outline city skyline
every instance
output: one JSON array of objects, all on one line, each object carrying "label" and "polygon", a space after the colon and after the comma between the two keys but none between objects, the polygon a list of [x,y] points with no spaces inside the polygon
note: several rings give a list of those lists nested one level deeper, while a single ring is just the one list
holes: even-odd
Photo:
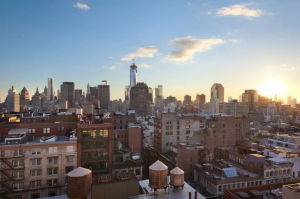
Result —
[{"label": "city skyline", "polygon": [[259,95],[275,98],[273,94],[278,93],[278,99],[286,100],[288,95],[300,99],[299,88],[295,84],[299,70],[298,45],[299,27],[294,25],[299,14],[296,9],[300,3],[296,1],[292,4],[275,3],[270,1],[260,1],[252,4],[248,1],[212,2],[198,1],[146,2],[105,2],[75,1],[69,2],[51,1],[51,3],[34,1],[26,2],[9,1],[4,2],[0,10],[4,17],[0,19],[0,38],[1,42],[0,55],[2,73],[0,93],[3,102],[6,98],[8,89],[14,86],[19,93],[25,85],[31,97],[35,92],[37,86],[41,92],[47,84],[47,78],[54,78],[54,90],[57,90],[62,83],[67,81],[76,83],[76,89],[85,89],[88,83],[93,86],[100,85],[102,80],[107,80],[111,90],[111,99],[124,99],[124,88],[129,82],[129,68],[134,57],[138,68],[138,82],[144,82],[147,78],[147,85],[153,88],[158,85],[163,85],[165,97],[171,95],[182,101],[186,94],[191,95],[193,101],[198,93],[210,96],[210,88],[215,83],[221,83],[225,89],[225,100],[231,95],[235,100],[247,89],[257,89]]}]

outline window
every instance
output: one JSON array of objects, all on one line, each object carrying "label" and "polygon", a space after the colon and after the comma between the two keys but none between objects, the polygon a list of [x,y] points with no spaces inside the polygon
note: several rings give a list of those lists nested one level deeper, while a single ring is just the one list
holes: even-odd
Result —
[{"label": "window", "polygon": [[223,124],[223,128],[225,128],[225,124]]},{"label": "window", "polygon": [[166,135],[169,135],[169,132],[166,132]]},{"label": "window", "polygon": [[47,171],[48,175],[57,175],[57,168],[51,168],[47,169]]},{"label": "window", "polygon": [[57,196],[56,195],[56,191],[49,191],[48,196],[49,197]]},{"label": "window", "polygon": [[31,166],[40,166],[41,164],[41,159],[31,159]]},{"label": "window", "polygon": [[190,129],[190,125],[186,125],[186,129]]},{"label": "window", "polygon": [[56,179],[48,179],[47,181],[47,185],[50,186],[57,186],[58,184],[58,180]]},{"label": "window", "polygon": [[13,183],[13,190],[23,190],[24,187],[24,183],[22,182],[20,183]]},{"label": "window", "polygon": [[218,186],[218,190],[219,192],[222,191],[222,186]]},{"label": "window", "polygon": [[14,150],[13,155],[14,157],[23,156],[23,150]]},{"label": "window", "polygon": [[67,156],[65,157],[66,159],[66,163],[73,163],[74,156]]},{"label": "window", "polygon": [[120,126],[120,129],[122,129],[122,126]]},{"label": "window", "polygon": [[30,170],[30,173],[31,177],[36,177],[41,176],[41,169],[37,169],[35,170]]},{"label": "window", "polygon": [[173,126],[168,127],[170,128],[171,131],[173,128]]},{"label": "window", "polygon": [[177,135],[180,135],[180,133],[181,132],[177,131]]},{"label": "window", "polygon": [[190,134],[190,131],[186,131],[186,134]]},{"label": "window", "polygon": [[5,175],[2,173],[0,173],[0,181],[5,181]]},{"label": "window", "polygon": [[192,162],[192,157],[190,157],[190,161]]},{"label": "window", "polygon": [[180,137],[177,137],[177,141],[181,140],[180,139]]},{"label": "window", "polygon": [[123,138],[123,135],[121,135],[121,138]]},{"label": "window", "polygon": [[72,171],[73,169],[74,171],[74,166],[67,166],[69,167],[65,167],[65,170],[66,174]]},{"label": "window", "polygon": [[170,135],[173,135],[173,132],[170,132]]},{"label": "window", "polygon": [[291,170],[289,168],[287,171],[287,174],[290,174],[291,172]]},{"label": "window", "polygon": [[35,129],[28,129],[28,133],[33,134],[35,134]]},{"label": "window", "polygon": [[141,170],[140,169],[136,169],[135,171],[135,175],[141,175]]},{"label": "window", "polygon": [[169,146],[169,143],[167,141],[166,146]]},{"label": "window", "polygon": [[58,157],[49,157],[48,159],[48,163],[49,165],[53,165],[57,164]]},{"label": "window", "polygon": [[64,127],[58,127],[57,129],[58,133],[64,133]]},{"label": "window", "polygon": [[74,151],[74,147],[72,146],[67,146],[67,152],[73,152]]},{"label": "window", "polygon": [[120,120],[120,123],[122,123],[122,120]]},{"label": "window", "polygon": [[190,122],[190,120],[186,120],[186,124],[189,124]]},{"label": "window", "polygon": [[200,124],[199,127],[200,128],[204,128],[204,125]]},{"label": "window", "polygon": [[38,181],[30,181],[30,188],[40,188],[41,186],[41,180],[36,180]]},{"label": "window", "polygon": [[0,151],[0,157],[5,157],[5,151]]},{"label": "window", "polygon": [[166,130],[169,130],[169,126],[166,126]]},{"label": "window", "polygon": [[50,128],[43,128],[43,133],[45,134],[49,134],[50,132]]},{"label": "window", "polygon": [[49,152],[50,154],[55,153],[57,153],[58,149],[58,147],[49,147]]},{"label": "window", "polygon": [[24,164],[24,160],[13,160],[13,167],[16,168],[22,168]]},{"label": "window", "polygon": [[23,179],[24,177],[24,172],[22,171],[14,171],[13,174],[13,179]]},{"label": "window", "polygon": [[266,177],[269,177],[269,172],[266,172]]},{"label": "window", "polygon": [[32,149],[32,155],[39,154],[41,154],[41,148],[36,148]]},{"label": "window", "polygon": [[177,121],[177,124],[180,124],[180,121]]}]

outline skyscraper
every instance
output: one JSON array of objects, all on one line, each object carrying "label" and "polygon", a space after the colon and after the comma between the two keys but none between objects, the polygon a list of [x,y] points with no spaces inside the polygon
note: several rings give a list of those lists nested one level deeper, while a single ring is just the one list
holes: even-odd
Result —
[{"label": "skyscraper", "polygon": [[245,90],[245,93],[242,94],[242,102],[246,102],[248,106],[249,110],[249,112],[255,110],[258,106],[258,95],[257,90],[249,89],[250,90]]},{"label": "skyscraper", "polygon": [[228,98],[228,102],[232,102],[232,97],[230,95]]},{"label": "skyscraper", "polygon": [[63,84],[61,84],[61,94],[60,92],[61,97],[60,100],[65,99],[68,103],[70,105],[72,104],[72,100],[75,101],[75,83],[73,82],[63,82]]},{"label": "skyscraper", "polygon": [[29,93],[25,86],[24,87],[21,92],[20,95],[20,106],[29,106],[30,104],[30,100]]},{"label": "skyscraper", "polygon": [[163,85],[158,85],[158,88],[159,96],[163,97]]},{"label": "skyscraper", "polygon": [[50,101],[54,100],[54,78],[48,78],[48,87],[47,96],[47,100],[51,100]]},{"label": "skyscraper", "polygon": [[291,107],[294,108],[296,108],[297,100],[298,99],[294,98],[293,97]]},{"label": "skyscraper", "polygon": [[218,114],[219,112],[219,100],[215,98],[217,97],[213,96],[212,97],[210,101],[210,107],[209,105],[210,113],[211,114]]},{"label": "skyscraper", "polygon": [[134,62],[133,63],[130,67],[130,86],[132,87],[136,85],[137,83],[137,67]]},{"label": "skyscraper", "polygon": [[292,103],[292,98],[293,97],[289,96],[287,98],[287,105],[291,105]]},{"label": "skyscraper", "polygon": [[274,97],[274,101],[277,102],[277,94],[275,94]]},{"label": "skyscraper", "polygon": [[100,104],[101,108],[103,108],[108,109],[108,108],[110,101],[110,87],[107,82],[106,80],[103,80],[101,84],[102,85],[98,85],[98,100],[100,100]]},{"label": "skyscraper", "polygon": [[184,98],[184,104],[185,106],[190,105],[191,105],[191,96],[189,95],[185,95]]},{"label": "skyscraper", "polygon": [[130,93],[130,106],[131,110],[135,110],[136,114],[141,115],[146,115],[147,113],[147,105],[149,100],[148,95],[148,87],[146,84],[142,83],[137,83],[137,85],[132,87]]},{"label": "skyscraper", "polygon": [[7,101],[7,111],[10,112],[20,112],[20,95],[19,95],[13,85],[12,88],[8,90]]},{"label": "skyscraper", "polygon": [[218,98],[218,102],[224,102],[224,86],[223,88],[222,84],[214,83],[212,87],[211,88],[211,97],[214,96],[217,100]]}]

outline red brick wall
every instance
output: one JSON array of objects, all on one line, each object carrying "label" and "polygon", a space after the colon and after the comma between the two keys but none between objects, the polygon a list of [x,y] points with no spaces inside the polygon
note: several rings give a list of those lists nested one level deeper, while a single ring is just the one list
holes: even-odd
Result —
[{"label": "red brick wall", "polygon": [[[117,139],[118,137],[119,141],[123,143],[123,148],[129,148],[127,147],[129,143],[128,140],[128,130],[126,129],[122,130],[114,130],[114,133],[117,134]],[[122,137],[123,135],[123,139]]]},{"label": "red brick wall", "polygon": [[[194,179],[194,165],[198,163],[198,149],[192,149],[190,150],[186,149],[186,145],[179,145],[177,149],[177,155],[178,167],[184,171],[185,173],[184,175],[185,181],[193,181]],[[192,171],[192,176],[191,174]]]},{"label": "red brick wall", "polygon": [[132,149],[132,145],[133,146],[133,150],[140,154],[141,155],[142,155],[141,152],[142,152],[141,145],[142,133],[142,129],[137,127],[128,127],[128,144],[130,149]]}]

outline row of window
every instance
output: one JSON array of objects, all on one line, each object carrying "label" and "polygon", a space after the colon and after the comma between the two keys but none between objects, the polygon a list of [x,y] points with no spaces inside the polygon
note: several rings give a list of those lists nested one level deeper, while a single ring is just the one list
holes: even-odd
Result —
[{"label": "row of window", "polygon": [[[18,150],[13,150],[13,157],[19,157],[24,155],[24,151],[20,149]],[[41,148],[34,148],[32,149],[31,150],[31,154],[34,155],[41,154],[42,150]],[[49,147],[48,149],[48,153],[51,154],[58,153],[58,147]],[[10,152],[7,150],[5,151],[0,151],[0,156],[3,157],[8,157],[10,156]],[[74,152],[74,146],[66,146],[67,152]]]},{"label": "row of window", "polygon": [[[255,181],[255,182],[239,183],[235,184],[221,185],[218,186],[218,190],[219,192],[223,191],[227,188],[231,189],[240,188],[247,186],[247,187],[254,186],[262,185],[262,181]],[[203,177],[203,181],[205,182],[205,180]]]},{"label": "row of window", "polygon": [[120,138],[126,138],[127,137],[126,133],[125,135],[118,135],[118,138],[122,137]]},{"label": "row of window", "polygon": [[83,130],[82,133],[82,138],[85,139],[101,138],[107,138],[108,136],[108,131],[109,133],[108,129],[97,129],[95,130]]},{"label": "row of window", "polygon": [[271,172],[267,171],[266,173],[266,177],[274,176],[283,175],[288,175],[286,174],[290,175],[291,173],[291,169],[287,169],[289,170],[281,170],[277,171],[277,169],[274,173],[274,171],[269,171]]},{"label": "row of window", "polygon": [[[46,134],[50,134],[50,128],[49,127],[45,127],[44,129],[43,127],[43,133]],[[64,133],[64,127],[57,127],[57,133]],[[34,128],[30,128],[29,130],[28,128],[28,133],[33,134],[35,134],[35,130],[37,129]]]},{"label": "row of window", "polygon": [[[173,135],[173,132],[166,132],[166,135]],[[186,131],[186,134],[190,134],[190,131]],[[181,132],[177,131],[177,135],[180,135],[180,133]]]},{"label": "row of window", "polygon": [[[166,130],[172,130],[173,128],[173,126],[166,126]],[[187,129],[190,129],[190,125],[185,125],[186,130]],[[200,124],[199,127],[200,128],[204,128],[204,125]],[[180,130],[180,126],[177,126],[177,130]]]}]

